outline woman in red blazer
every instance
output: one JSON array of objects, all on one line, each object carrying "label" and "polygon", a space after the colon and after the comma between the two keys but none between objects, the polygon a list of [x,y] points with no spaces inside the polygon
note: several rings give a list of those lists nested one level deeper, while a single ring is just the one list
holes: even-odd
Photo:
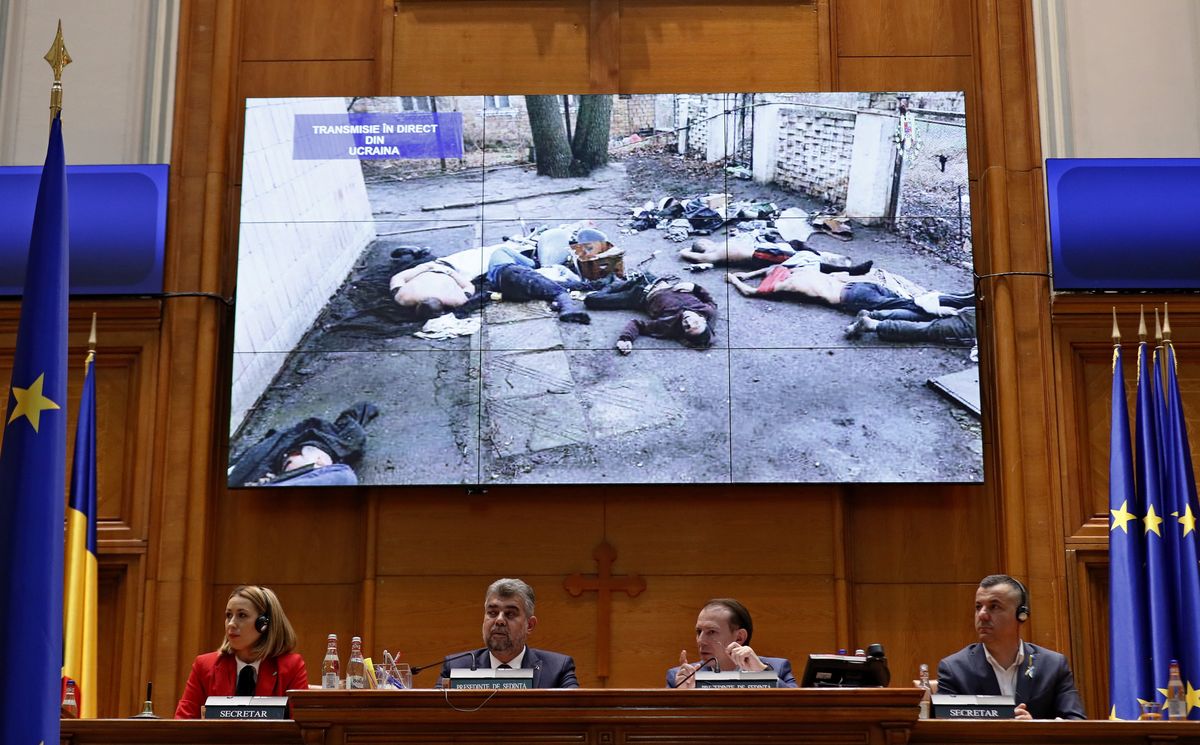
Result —
[{"label": "woman in red blazer", "polygon": [[296,643],[296,636],[274,592],[267,588],[252,585],[235,587],[229,598],[225,612],[225,638],[219,650],[196,657],[182,697],[175,712],[175,719],[197,719],[208,696],[231,696],[237,693],[239,677],[246,679],[244,685],[248,687],[250,674],[242,671],[245,667],[254,668],[254,696],[283,696],[287,690],[308,688],[306,668],[302,656],[292,651]]}]

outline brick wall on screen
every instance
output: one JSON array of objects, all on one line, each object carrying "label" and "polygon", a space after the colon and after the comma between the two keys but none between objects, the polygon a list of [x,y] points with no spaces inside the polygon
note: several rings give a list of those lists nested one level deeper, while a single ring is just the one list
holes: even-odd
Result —
[{"label": "brick wall on screen", "polygon": [[783,107],[779,113],[779,137],[776,169],[774,179],[776,183],[830,203],[838,210],[845,206],[854,136],[855,113],[804,107]]},{"label": "brick wall on screen", "polygon": [[247,101],[238,274],[231,412],[231,429],[235,429],[286,360],[286,353],[299,342],[364,250],[377,235],[358,159],[302,160],[292,159],[294,114],[345,114],[345,98],[306,99],[301,103],[272,99],[251,99]]}]

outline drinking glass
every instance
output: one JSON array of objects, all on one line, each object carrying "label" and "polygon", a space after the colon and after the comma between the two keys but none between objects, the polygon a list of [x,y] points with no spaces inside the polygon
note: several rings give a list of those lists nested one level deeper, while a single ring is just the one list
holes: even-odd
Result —
[{"label": "drinking glass", "polygon": [[412,672],[409,663],[397,663],[395,666],[394,677],[400,682],[404,689],[411,689],[413,684]]}]

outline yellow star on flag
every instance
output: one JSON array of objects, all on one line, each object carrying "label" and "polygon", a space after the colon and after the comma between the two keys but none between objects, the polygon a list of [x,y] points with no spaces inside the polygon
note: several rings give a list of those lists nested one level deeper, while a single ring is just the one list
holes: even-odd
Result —
[{"label": "yellow star on flag", "polygon": [[1153,503],[1148,508],[1147,515],[1143,519],[1146,534],[1153,532],[1161,537],[1162,535],[1159,527],[1163,521],[1163,518],[1157,516]]},{"label": "yellow star on flag", "polygon": [[1187,682],[1186,693],[1187,711],[1189,715],[1193,708],[1200,707],[1200,691],[1194,689],[1190,681]]},{"label": "yellow star on flag", "polygon": [[1196,521],[1196,516],[1191,512],[1190,504],[1186,506],[1184,516],[1178,518],[1179,522],[1184,528],[1183,536],[1185,537],[1191,532],[1195,531]]},{"label": "yellow star on flag", "polygon": [[1137,518],[1135,515],[1127,511],[1127,500],[1122,502],[1119,510],[1110,510],[1113,520],[1113,524],[1109,531],[1117,529],[1118,527],[1128,534],[1128,530],[1127,523]]},{"label": "yellow star on flag", "polygon": [[9,425],[19,417],[23,416],[30,422],[36,433],[39,429],[41,412],[45,410],[57,410],[61,407],[51,400],[43,396],[44,372],[36,379],[32,385],[24,389],[13,386],[12,391],[16,404],[8,421]]}]

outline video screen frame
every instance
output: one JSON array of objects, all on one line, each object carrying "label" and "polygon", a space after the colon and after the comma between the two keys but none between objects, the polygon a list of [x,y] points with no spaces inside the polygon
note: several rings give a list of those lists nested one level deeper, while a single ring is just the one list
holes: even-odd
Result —
[{"label": "video screen frame", "polygon": [[[866,92],[247,99],[231,398],[229,486],[644,483],[966,483],[983,481],[983,451],[973,286],[965,102],[962,92]],[[703,318],[705,331],[695,336],[683,325],[687,311]]]}]

